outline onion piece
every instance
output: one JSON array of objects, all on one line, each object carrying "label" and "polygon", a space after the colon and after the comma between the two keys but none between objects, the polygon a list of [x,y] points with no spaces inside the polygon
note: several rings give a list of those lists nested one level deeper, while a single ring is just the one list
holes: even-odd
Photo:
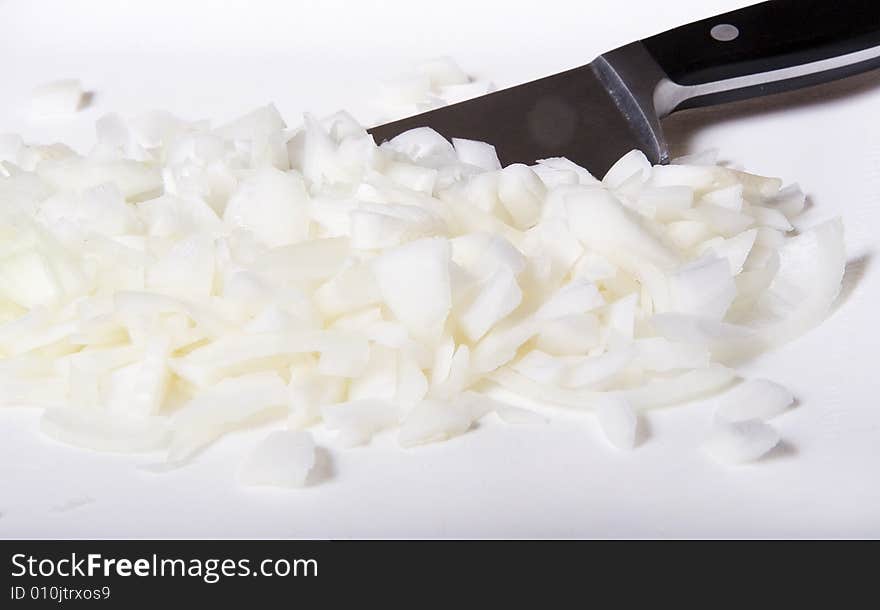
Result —
[{"label": "onion piece", "polygon": [[442,330],[451,306],[449,270],[450,250],[449,242],[441,238],[429,238],[415,241],[387,251],[373,262],[373,271],[382,297],[396,316],[415,336],[436,335]]},{"label": "onion piece", "polygon": [[535,339],[535,347],[558,356],[578,356],[598,347],[601,342],[601,335],[599,319],[593,314],[588,313],[576,315],[566,316],[538,322],[538,333]]},{"label": "onion piece", "polygon": [[162,186],[161,173],[154,166],[126,159],[97,162],[79,156],[57,161],[49,161],[40,164],[36,171],[37,175],[54,189],[60,191],[82,191],[108,183],[114,184],[128,201],[148,198],[152,195],[158,194]]},{"label": "onion piece", "polygon": [[611,445],[618,449],[625,450],[631,449],[635,446],[638,417],[636,413],[623,397],[615,397],[608,400],[600,402],[595,410],[601,428],[605,437]]},{"label": "onion piece", "polygon": [[458,321],[469,340],[477,341],[481,338],[494,326],[517,308],[522,300],[522,292],[511,269],[507,267],[501,267],[484,282],[475,298],[458,316]]},{"label": "onion piece", "polygon": [[480,375],[493,371],[513,359],[520,347],[535,335],[538,329],[533,320],[527,319],[517,322],[511,322],[499,325],[482,338],[474,347],[471,360],[473,374]]},{"label": "onion piece", "polygon": [[543,198],[546,194],[546,189],[538,176],[528,166],[521,164],[511,164],[500,172],[498,182],[498,197],[502,205],[509,214],[517,228],[524,229],[531,227],[537,222],[540,216]]},{"label": "onion piece", "polygon": [[635,351],[633,365],[644,370],[661,372],[682,369],[695,369],[709,366],[711,359],[711,355],[707,346],[699,344],[670,341],[662,337],[652,337],[636,339],[633,344]]},{"label": "onion piece", "polygon": [[688,186],[666,186],[664,187],[654,187],[641,189],[636,202],[636,208],[643,214],[662,222],[681,219],[685,210],[691,208],[694,202],[694,190]]},{"label": "onion piece", "polygon": [[566,200],[571,226],[575,234],[583,243],[611,260],[619,260],[621,252],[629,253],[635,257],[655,264],[664,269],[673,267],[677,262],[677,256],[644,227],[635,213],[625,208],[607,191],[597,188],[584,188],[572,193]]},{"label": "onion piece", "polygon": [[592,409],[600,402],[610,397],[621,397],[626,399],[633,408],[640,410],[674,405],[704,397],[723,388],[732,382],[736,376],[735,371],[721,366],[715,365],[707,368],[691,371],[661,380],[656,380],[638,388],[610,392],[578,391],[539,384],[531,381],[513,370],[504,368],[490,373],[488,377],[502,386],[532,400],[580,409]]},{"label": "onion piece", "polygon": [[739,213],[743,210],[744,201],[743,194],[744,188],[742,184],[735,184],[708,192],[700,198],[700,204],[707,204],[715,206]]},{"label": "onion piece", "polygon": [[425,400],[415,406],[408,414],[401,425],[398,439],[401,446],[407,447],[444,440],[464,433],[472,426],[474,422],[485,414],[487,408],[478,406],[471,401],[457,401],[445,402],[433,400]]},{"label": "onion piece", "polygon": [[329,430],[338,432],[338,440],[343,447],[350,447],[365,444],[379,431],[395,426],[399,423],[400,414],[398,409],[393,403],[379,400],[356,400],[356,401],[327,405],[321,408],[322,417]]},{"label": "onion piece", "polygon": [[730,271],[730,266],[727,260],[711,256],[706,256],[680,267],[669,279],[669,288],[673,311],[684,314],[698,315],[712,319],[723,319],[736,296],[736,287]]},{"label": "onion piece", "polygon": [[786,411],[794,403],[794,397],[789,390],[774,382],[764,379],[745,380],[719,397],[715,416],[730,421],[743,421],[753,419],[759,419],[764,420],[772,418]]},{"label": "onion piece", "polygon": [[747,342],[734,340],[725,345],[722,357],[741,358],[782,344],[801,334],[825,318],[840,291],[846,260],[843,238],[843,227],[840,220],[836,219],[822,224],[788,240],[779,252],[779,269],[766,291],[761,295],[745,317],[737,322],[754,332]]},{"label": "onion piece", "polygon": [[40,428],[43,433],[60,442],[78,447],[100,451],[120,453],[134,453],[155,451],[164,448],[169,442],[169,433],[167,421],[159,417],[137,417],[98,410],[69,407],[58,407],[45,410],[40,421]]},{"label": "onion piece", "polygon": [[797,216],[804,210],[806,197],[798,184],[792,184],[780,190],[767,201],[769,205],[783,213],[786,217],[790,219]]},{"label": "onion piece", "polygon": [[455,151],[452,144],[436,131],[428,127],[422,127],[407,131],[395,137],[383,146],[407,156],[412,162],[429,161],[436,162],[450,160],[455,158]]},{"label": "onion piece", "polygon": [[562,376],[561,385],[572,388],[596,387],[620,374],[631,362],[635,354],[630,346],[613,348],[600,355],[578,359],[574,361],[570,361],[566,373]]},{"label": "onion piece", "polygon": [[182,462],[229,430],[244,426],[260,417],[267,418],[287,412],[287,389],[282,379],[276,373],[255,373],[223,380],[184,405],[172,418],[171,427],[173,435],[168,455],[168,462]]},{"label": "onion piece", "polygon": [[347,380],[341,377],[320,374],[317,370],[316,362],[312,359],[306,359],[290,366],[289,372],[290,378],[288,385],[288,402],[290,409],[290,414],[288,418],[288,427],[292,429],[301,429],[317,422],[321,417],[320,408],[325,405],[343,402],[346,396]]},{"label": "onion piece", "polygon": [[536,313],[536,319],[552,319],[591,311],[605,304],[605,300],[593,282],[583,279],[576,279],[559,289],[559,291],[542,304]]},{"label": "onion piece", "polygon": [[756,241],[758,230],[752,229],[743,232],[736,236],[729,239],[718,238],[709,248],[719,257],[727,259],[730,266],[731,274],[736,275],[742,271],[746,261]]},{"label": "onion piece", "polygon": [[614,189],[621,187],[623,183],[635,176],[641,181],[647,180],[651,172],[651,164],[643,152],[639,150],[632,150],[621,157],[607,172],[601,181],[609,188]]},{"label": "onion piece", "polygon": [[633,407],[637,409],[648,409],[669,406],[703,398],[717,392],[730,384],[736,377],[736,371],[720,365],[712,365],[705,368],[697,369],[666,378],[652,381],[640,387],[624,391],[624,395]]},{"label": "onion piece", "polygon": [[169,352],[169,342],[158,337],[152,339],[146,346],[141,360],[114,370],[109,377],[109,389],[106,403],[109,410],[143,416],[150,416],[158,414],[164,402],[170,379],[170,374],[167,364]]},{"label": "onion piece", "polygon": [[306,206],[307,196],[303,179],[297,173],[283,172],[274,168],[266,168],[260,170],[242,182],[231,196],[223,213],[223,220],[233,226],[239,227],[252,231],[259,240],[271,247],[286,245],[304,240],[308,236],[309,230]]},{"label": "onion piece", "polygon": [[460,162],[478,167],[485,170],[501,170],[501,165],[495,151],[495,147],[490,144],[461,138],[453,138],[452,143],[456,153]]},{"label": "onion piece", "polygon": [[315,465],[315,445],[310,433],[303,431],[274,431],[265,438],[242,463],[239,472],[239,479],[244,485],[292,488],[303,487],[306,483],[308,475]]}]

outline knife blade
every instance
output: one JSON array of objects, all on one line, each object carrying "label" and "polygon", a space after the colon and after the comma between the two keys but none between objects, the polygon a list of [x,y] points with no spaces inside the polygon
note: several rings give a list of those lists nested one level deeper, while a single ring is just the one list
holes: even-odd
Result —
[{"label": "knife blade", "polygon": [[619,157],[633,148],[641,149],[653,163],[667,163],[670,155],[659,120],[677,109],[727,102],[799,88],[880,67],[880,3],[873,0],[772,0],[686,25],[600,55],[589,64],[551,76],[369,129],[379,144],[413,128],[429,126],[449,139],[458,138],[484,141],[494,145],[502,165],[551,157],[567,157],[601,177]]},{"label": "knife blade", "polygon": [[462,138],[493,143],[503,164],[532,162],[537,159],[563,156],[582,163],[592,170],[606,169],[618,158],[632,148],[645,148],[657,162],[664,161],[667,155],[664,143],[656,129],[644,116],[631,116],[622,111],[618,100],[625,95],[626,91],[615,91],[614,85],[603,82],[600,69],[601,58],[591,64],[538,80],[376,127],[370,130],[379,143],[410,129],[429,126],[448,138]]}]

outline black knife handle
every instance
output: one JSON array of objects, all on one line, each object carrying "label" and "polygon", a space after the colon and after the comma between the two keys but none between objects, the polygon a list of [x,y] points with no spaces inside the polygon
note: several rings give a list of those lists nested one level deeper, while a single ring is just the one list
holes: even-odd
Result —
[{"label": "black knife handle", "polygon": [[643,40],[643,44],[672,82],[665,91],[660,89],[656,100],[661,116],[676,109],[714,104],[787,90],[840,78],[880,66],[880,0],[772,0],[679,27]]}]

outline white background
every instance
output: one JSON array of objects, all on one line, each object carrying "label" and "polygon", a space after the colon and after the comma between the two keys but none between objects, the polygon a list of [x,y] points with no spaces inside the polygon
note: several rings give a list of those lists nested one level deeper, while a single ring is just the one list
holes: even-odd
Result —
[{"label": "white background", "polygon": [[[218,443],[185,469],[157,476],[138,468],[156,459],[105,456],[60,446],[38,436],[36,411],[0,409],[0,537],[647,537],[880,536],[880,409],[877,359],[880,274],[875,238],[880,222],[880,71],[806,91],[671,117],[664,125],[675,153],[719,147],[723,158],[742,163],[752,170],[800,182],[811,197],[813,220],[842,214],[846,225],[850,262],[841,303],[824,326],[749,367],[747,371],[784,382],[799,395],[799,406],[775,421],[786,442],[761,463],[732,469],[714,464],[697,447],[710,422],[710,404],[653,412],[646,420],[647,439],[632,453],[616,453],[604,443],[591,416],[560,416],[545,426],[507,426],[491,419],[452,442],[403,451],[387,436],[367,448],[326,451],[312,486],[298,491],[241,490],[232,476],[239,458],[262,432],[240,434]],[[323,114],[345,107],[367,122],[372,114],[369,100],[379,79],[404,71],[411,61],[449,53],[474,75],[507,86],[586,63],[600,52],[677,25],[748,3],[727,0],[647,1],[594,0],[486,1],[241,1],[57,2],[0,0],[0,133],[14,131],[35,142],[65,141],[84,150],[91,142],[93,121],[109,110],[129,114],[162,107],[187,117],[222,121],[272,100],[292,124],[304,109]],[[92,106],[68,120],[36,121],[27,118],[27,94],[38,83],[64,77],[79,77],[95,95]]]}]

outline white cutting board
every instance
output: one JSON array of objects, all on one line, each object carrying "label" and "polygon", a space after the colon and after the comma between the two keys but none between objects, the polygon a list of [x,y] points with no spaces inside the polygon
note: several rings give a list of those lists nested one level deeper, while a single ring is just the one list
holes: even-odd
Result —
[{"label": "white cutting board", "polygon": [[[786,443],[771,456],[754,465],[728,469],[711,462],[698,448],[712,416],[708,404],[652,412],[647,416],[648,439],[632,453],[617,453],[605,444],[591,416],[561,416],[544,426],[508,426],[490,418],[473,431],[449,442],[403,451],[387,436],[367,448],[324,452],[316,485],[294,492],[239,489],[232,476],[241,456],[263,433],[238,434],[214,445],[189,467],[159,476],[138,468],[156,459],[107,456],[61,446],[38,436],[36,411],[0,408],[0,537],[649,537],[880,536],[880,372],[877,367],[880,272],[876,238],[880,222],[880,71],[812,90],[670,118],[666,125],[675,152],[720,148],[722,157],[756,171],[800,182],[811,198],[813,220],[843,215],[850,261],[841,303],[822,327],[750,366],[747,372],[776,379],[796,391],[800,406],[775,421]],[[83,149],[91,142],[93,121],[109,110],[127,115],[162,107],[185,117],[222,121],[272,100],[292,124],[303,110],[324,114],[345,107],[366,121],[373,114],[367,101],[378,80],[401,72],[411,61],[449,53],[472,73],[504,87],[585,63],[599,53],[666,28],[748,4],[732,0],[477,2],[472,0],[292,1],[0,2],[0,132],[19,132],[32,141],[65,141]],[[33,85],[63,77],[79,77],[95,94],[92,106],[70,119],[38,122],[27,118],[27,97]]]}]

